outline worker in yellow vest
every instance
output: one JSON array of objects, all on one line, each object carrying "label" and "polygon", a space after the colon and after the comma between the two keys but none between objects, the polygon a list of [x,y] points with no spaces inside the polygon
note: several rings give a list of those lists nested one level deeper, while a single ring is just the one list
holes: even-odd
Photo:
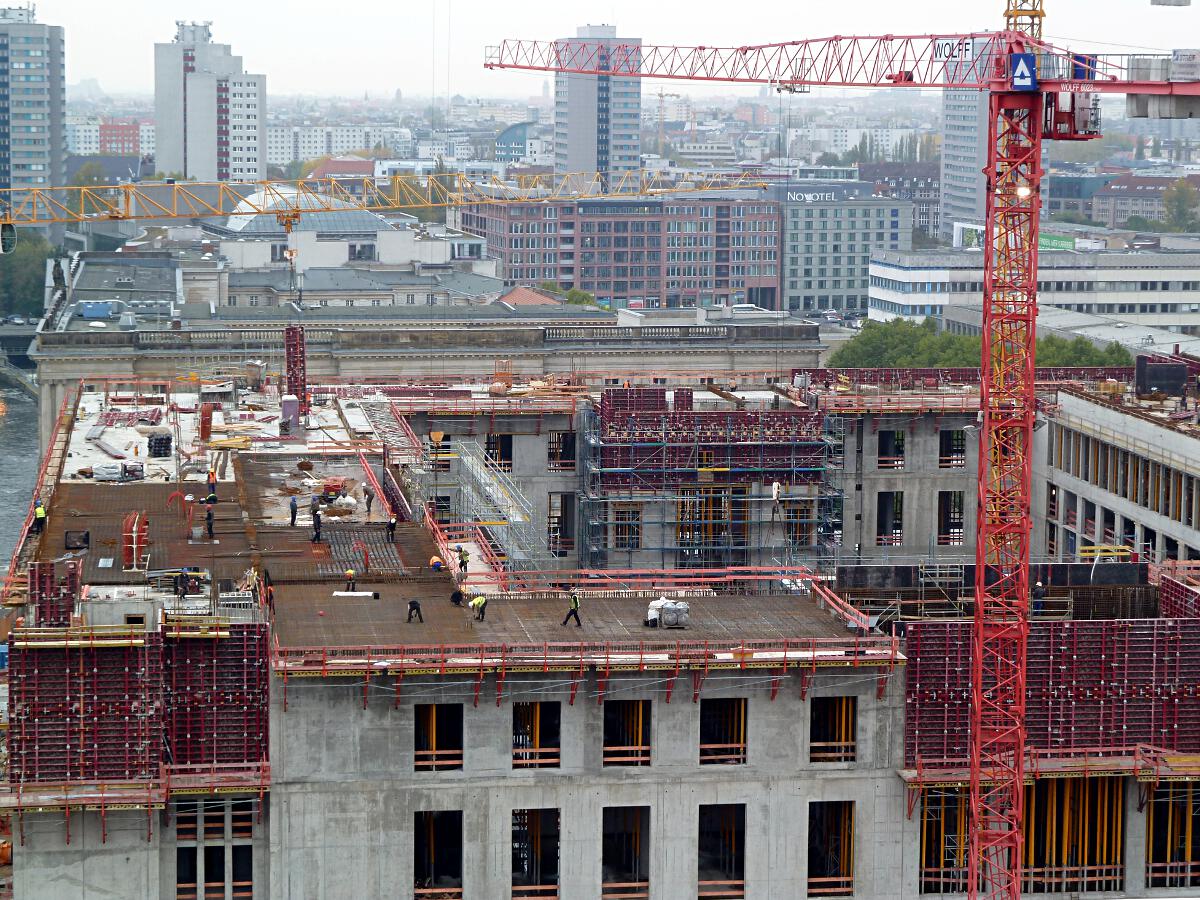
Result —
[{"label": "worker in yellow vest", "polygon": [[47,512],[42,501],[40,499],[35,502],[34,513],[33,532],[40,535],[44,530],[47,516]]}]

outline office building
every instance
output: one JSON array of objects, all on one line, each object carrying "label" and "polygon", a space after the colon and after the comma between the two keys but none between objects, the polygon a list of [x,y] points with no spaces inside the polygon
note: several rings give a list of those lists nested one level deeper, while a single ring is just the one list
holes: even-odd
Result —
[{"label": "office building", "polygon": [[266,75],[244,73],[241,56],[233,56],[230,45],[213,43],[210,23],[177,22],[177,32],[173,42],[155,44],[156,169],[201,181],[227,180],[242,181],[263,179],[266,175]]},{"label": "office building", "polygon": [[[555,77],[554,164],[556,173],[600,173],[608,177],[638,171],[640,166],[641,83],[639,78],[556,73]],[[561,43],[567,45],[583,42],[601,44],[620,59],[641,44],[641,38],[618,38],[615,27],[606,25],[578,27],[576,38],[562,38]]]},{"label": "office building", "polygon": [[0,8],[0,189],[42,187],[64,184],[67,143],[65,113],[65,43],[63,27],[38,23],[33,5],[19,8]]},{"label": "office building", "polygon": [[[1068,251],[1042,250],[1039,255],[1038,303],[1081,313],[1107,316],[1126,323],[1193,333],[1200,331],[1200,282],[1196,276],[1200,253],[1189,251],[1132,252],[1124,251]],[[870,318],[884,321],[898,317],[919,321],[928,316],[941,317],[948,304],[978,304],[982,298],[983,278],[982,254],[977,252],[928,251],[878,252],[870,260]]]}]

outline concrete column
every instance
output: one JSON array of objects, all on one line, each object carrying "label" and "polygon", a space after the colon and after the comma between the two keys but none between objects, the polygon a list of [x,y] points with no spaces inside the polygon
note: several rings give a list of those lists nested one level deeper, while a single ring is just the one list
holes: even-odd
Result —
[{"label": "concrete column", "polygon": [[698,805],[691,790],[684,783],[665,786],[658,794],[657,803],[651,803],[650,886],[650,900],[682,900],[696,896],[698,876],[697,850],[698,840]]},{"label": "concrete column", "polygon": [[560,809],[560,896],[590,900],[599,900],[602,880],[602,833],[603,805],[600,801],[600,789],[592,788],[571,792],[569,803]]},{"label": "concrete column", "polygon": [[1147,830],[1145,825],[1148,812],[1138,811],[1139,783],[1134,778],[1124,778],[1124,816],[1125,828],[1124,841],[1125,895],[1133,897],[1146,896],[1146,879],[1145,875]]},{"label": "concrete column", "polygon": [[654,768],[675,767],[692,769],[698,765],[699,747],[699,703],[692,703],[692,685],[690,675],[682,672],[675,686],[671,704],[666,703],[660,694],[658,699],[652,701],[651,755]]}]

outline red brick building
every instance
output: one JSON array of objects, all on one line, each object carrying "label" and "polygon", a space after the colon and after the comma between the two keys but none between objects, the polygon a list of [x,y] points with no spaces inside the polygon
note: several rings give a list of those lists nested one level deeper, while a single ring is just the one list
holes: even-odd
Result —
[{"label": "red brick building", "polygon": [[711,307],[747,302],[775,310],[779,305],[781,215],[779,202],[758,199],[735,199],[728,196],[684,196],[673,198],[618,198],[521,204],[469,205],[448,211],[448,224],[487,239],[487,254],[500,260],[500,275],[509,286],[554,282],[565,289],[580,288],[615,308]]}]

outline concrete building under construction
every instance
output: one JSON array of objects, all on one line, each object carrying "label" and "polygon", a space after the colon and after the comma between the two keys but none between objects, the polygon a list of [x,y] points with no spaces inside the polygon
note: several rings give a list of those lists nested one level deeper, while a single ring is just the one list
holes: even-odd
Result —
[{"label": "concrete building under construction", "polygon": [[[66,392],[36,487],[46,518],[31,513],[3,589],[10,610],[6,786],[16,896],[198,898],[914,898],[966,894],[970,620],[978,373],[972,370],[600,374],[529,379],[499,365],[485,379],[345,383],[311,377],[305,365],[305,333],[288,328],[284,369],[204,381],[91,379]],[[1031,604],[1024,891],[1098,897],[1177,897],[1200,886],[1200,587],[1185,551],[1195,413],[1168,391],[1145,392],[1134,369],[1041,371],[1036,568],[1047,592]],[[1145,496],[1118,508],[1116,484],[1076,468],[1111,452],[1079,443],[1085,435],[1125,452]]]}]

